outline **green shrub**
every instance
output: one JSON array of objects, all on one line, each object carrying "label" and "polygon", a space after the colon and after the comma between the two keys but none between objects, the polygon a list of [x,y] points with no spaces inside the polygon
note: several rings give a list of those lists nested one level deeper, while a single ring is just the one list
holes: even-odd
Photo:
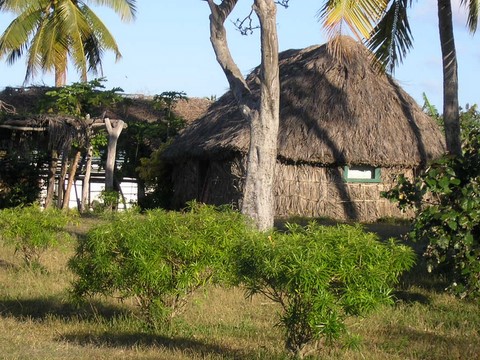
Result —
[{"label": "green shrub", "polygon": [[112,190],[102,190],[100,194],[99,198],[101,202],[96,208],[95,210],[100,213],[105,212],[110,212],[117,209],[119,203],[120,197],[120,195],[118,191]]},{"label": "green shrub", "polygon": [[74,219],[72,213],[68,214],[57,209],[52,209],[42,210],[38,204],[36,204],[26,207],[22,207],[0,210],[0,237],[7,243],[14,244],[16,252],[20,252],[27,266],[36,266],[40,265],[40,258],[43,252],[47,249],[58,244],[59,240],[71,237],[65,230],[65,226]]},{"label": "green shrub", "polygon": [[480,294],[480,128],[479,124],[480,116],[475,106],[462,114],[462,127],[463,135],[462,156],[453,157],[445,156],[431,164],[422,175],[412,181],[400,177],[395,187],[383,195],[397,202],[401,208],[412,208],[417,212],[410,235],[412,240],[429,243],[425,253],[429,272],[435,269],[446,270],[450,280],[449,290],[461,297],[478,298]]},{"label": "green shrub", "polygon": [[190,209],[184,213],[159,210],[148,211],[144,215],[129,212],[119,214],[109,223],[98,227],[89,232],[86,239],[80,241],[76,254],[70,262],[70,267],[77,276],[72,293],[79,299],[96,294],[136,299],[148,324],[153,327],[164,324],[168,324],[171,319],[182,311],[192,293],[203,285],[225,279],[229,274],[226,254],[230,246],[247,233],[248,229],[242,216],[235,212],[228,210],[219,211],[212,207],[192,204]]},{"label": "green shrub", "polygon": [[[413,207],[417,213],[413,223],[413,229],[409,235],[412,240],[428,243],[424,254],[429,271],[440,268],[449,273],[450,283],[448,289],[461,297],[479,298],[480,293],[480,158],[478,153],[455,158],[445,157],[430,165],[423,174],[413,182],[400,178],[397,185],[384,195],[389,198],[398,201],[400,206]],[[470,156],[474,155],[475,160]]]},{"label": "green shrub", "polygon": [[338,338],[345,329],[344,320],[345,316],[363,314],[381,304],[392,302],[392,285],[396,283],[400,274],[414,264],[414,253],[409,247],[394,244],[393,239],[384,244],[379,242],[377,236],[371,233],[365,233],[361,227],[343,225],[334,227],[320,226],[314,222],[305,227],[289,225],[287,233],[274,232],[269,235],[239,242],[236,249],[232,253],[236,271],[237,281],[245,285],[249,296],[258,293],[263,294],[283,307],[278,324],[284,328],[287,349],[298,356],[302,356],[314,341],[323,338],[328,341]]}]

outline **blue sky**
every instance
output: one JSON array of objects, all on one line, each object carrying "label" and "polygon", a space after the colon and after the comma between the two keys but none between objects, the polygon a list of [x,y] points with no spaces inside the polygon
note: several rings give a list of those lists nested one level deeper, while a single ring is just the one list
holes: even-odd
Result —
[{"label": "blue sky", "polygon": [[[138,10],[136,22],[123,24],[111,10],[92,6],[107,25],[116,38],[123,56],[121,60],[115,63],[113,54],[107,53],[104,58],[103,74],[108,80],[106,88],[121,87],[127,93],[138,93],[148,95],[158,94],[164,91],[185,91],[188,96],[199,97],[223,94],[227,89],[228,84],[215,58],[209,39],[208,5],[205,1],[197,0],[172,1],[164,0],[138,0]],[[394,76],[403,88],[421,104],[424,91],[440,111],[442,107],[442,82],[441,59],[436,13],[437,0],[423,0],[415,3],[409,15],[415,40],[414,47],[405,60],[396,70]],[[319,0],[290,0],[290,8],[278,8],[278,26],[280,50],[304,47],[325,42],[325,36],[315,15],[323,2]],[[480,92],[477,87],[480,80],[480,34],[475,37],[469,34],[465,25],[464,9],[457,10],[460,0],[453,0],[455,11],[454,17],[457,52],[459,63],[460,105],[480,103]],[[258,64],[260,59],[258,33],[248,36],[241,36],[229,22],[229,43],[235,60],[245,74]],[[12,66],[0,61],[0,88],[7,86],[21,86],[24,77],[25,63],[22,59]],[[231,17],[232,21],[248,13],[252,1],[241,0]],[[52,76],[39,76],[34,80],[33,84],[54,85]],[[12,18],[2,13],[0,17],[0,32],[4,30]],[[77,75],[72,68],[68,75],[68,82],[78,81]]]}]

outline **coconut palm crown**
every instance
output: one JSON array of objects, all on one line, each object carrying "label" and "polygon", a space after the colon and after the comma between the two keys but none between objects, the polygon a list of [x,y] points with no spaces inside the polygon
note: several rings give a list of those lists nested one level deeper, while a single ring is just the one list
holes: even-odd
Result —
[{"label": "coconut palm crown", "polygon": [[55,71],[55,86],[63,86],[66,82],[67,64],[69,59],[77,71],[82,81],[86,81],[88,71],[97,74],[101,69],[103,53],[109,50],[113,51],[117,60],[121,57],[116,41],[105,25],[87,4],[103,5],[112,9],[125,21],[133,20],[135,16],[135,0],[92,0],[88,1],[70,0],[0,0],[0,10],[13,13],[16,17],[8,26],[0,38],[0,58],[5,58],[9,64],[13,63],[25,54],[27,66],[25,78],[25,83],[33,79],[39,71],[46,72]]}]

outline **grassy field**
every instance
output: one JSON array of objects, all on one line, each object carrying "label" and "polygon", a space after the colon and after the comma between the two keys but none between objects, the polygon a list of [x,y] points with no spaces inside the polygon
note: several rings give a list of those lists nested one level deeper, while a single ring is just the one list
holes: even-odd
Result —
[{"label": "grassy field", "polygon": [[[106,299],[96,299],[91,305],[77,309],[70,303],[68,291],[72,277],[66,265],[74,249],[74,241],[69,241],[57,249],[49,251],[42,257],[43,271],[33,271],[22,266],[22,261],[13,248],[0,243],[0,359],[252,359],[289,359],[283,348],[281,329],[275,327],[276,307],[269,300],[259,297],[246,301],[241,289],[211,288],[195,296],[186,313],[179,318],[171,329],[150,332],[136,316],[133,304]],[[443,291],[445,285],[440,277],[430,277],[420,264],[404,278],[396,294],[396,306],[382,308],[365,318],[352,318],[348,320],[350,332],[348,339],[332,346],[326,346],[311,358],[333,359],[480,359],[480,309],[477,303],[458,300]],[[404,225],[380,224],[369,227],[383,236],[391,236],[405,231]],[[84,220],[73,231],[80,237],[91,224],[91,220]]]}]

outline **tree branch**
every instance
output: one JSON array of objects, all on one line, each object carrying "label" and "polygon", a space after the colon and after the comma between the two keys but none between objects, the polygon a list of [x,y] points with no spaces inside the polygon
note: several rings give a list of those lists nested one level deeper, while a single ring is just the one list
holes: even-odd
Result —
[{"label": "tree branch", "polygon": [[239,0],[223,0],[220,5],[215,4],[213,0],[207,0],[211,11],[210,17],[210,38],[217,60],[225,74],[231,90],[240,107],[248,107],[241,109],[243,113],[248,112],[251,107],[251,92],[240,70],[234,61],[232,56],[229,50],[224,23]]},{"label": "tree branch", "polygon": [[[252,15],[254,11],[253,8],[248,15],[242,20],[238,18],[234,23],[235,26],[239,32],[243,35],[251,35],[255,29],[259,29],[260,27],[259,25],[253,26],[253,22]],[[248,22],[248,25],[244,26],[245,22]]]},{"label": "tree branch", "polygon": [[[243,35],[249,35],[253,34],[253,31],[257,29],[261,29],[259,25],[254,26],[253,23],[252,15],[254,11],[253,8],[248,15],[242,20],[239,18],[234,22],[233,23],[239,32]],[[289,4],[289,0],[281,0],[277,1],[274,1],[274,3],[281,6],[285,8],[288,8]],[[244,25],[248,21],[248,25],[244,26]]]},{"label": "tree branch", "polygon": [[274,2],[279,5],[285,7],[283,8],[288,8],[289,6],[289,0],[279,0]]},{"label": "tree branch", "polygon": [[0,127],[1,128],[13,130],[24,131],[36,131],[40,132],[45,131],[49,128],[43,127],[28,127],[24,126],[6,125],[2,124]]}]

